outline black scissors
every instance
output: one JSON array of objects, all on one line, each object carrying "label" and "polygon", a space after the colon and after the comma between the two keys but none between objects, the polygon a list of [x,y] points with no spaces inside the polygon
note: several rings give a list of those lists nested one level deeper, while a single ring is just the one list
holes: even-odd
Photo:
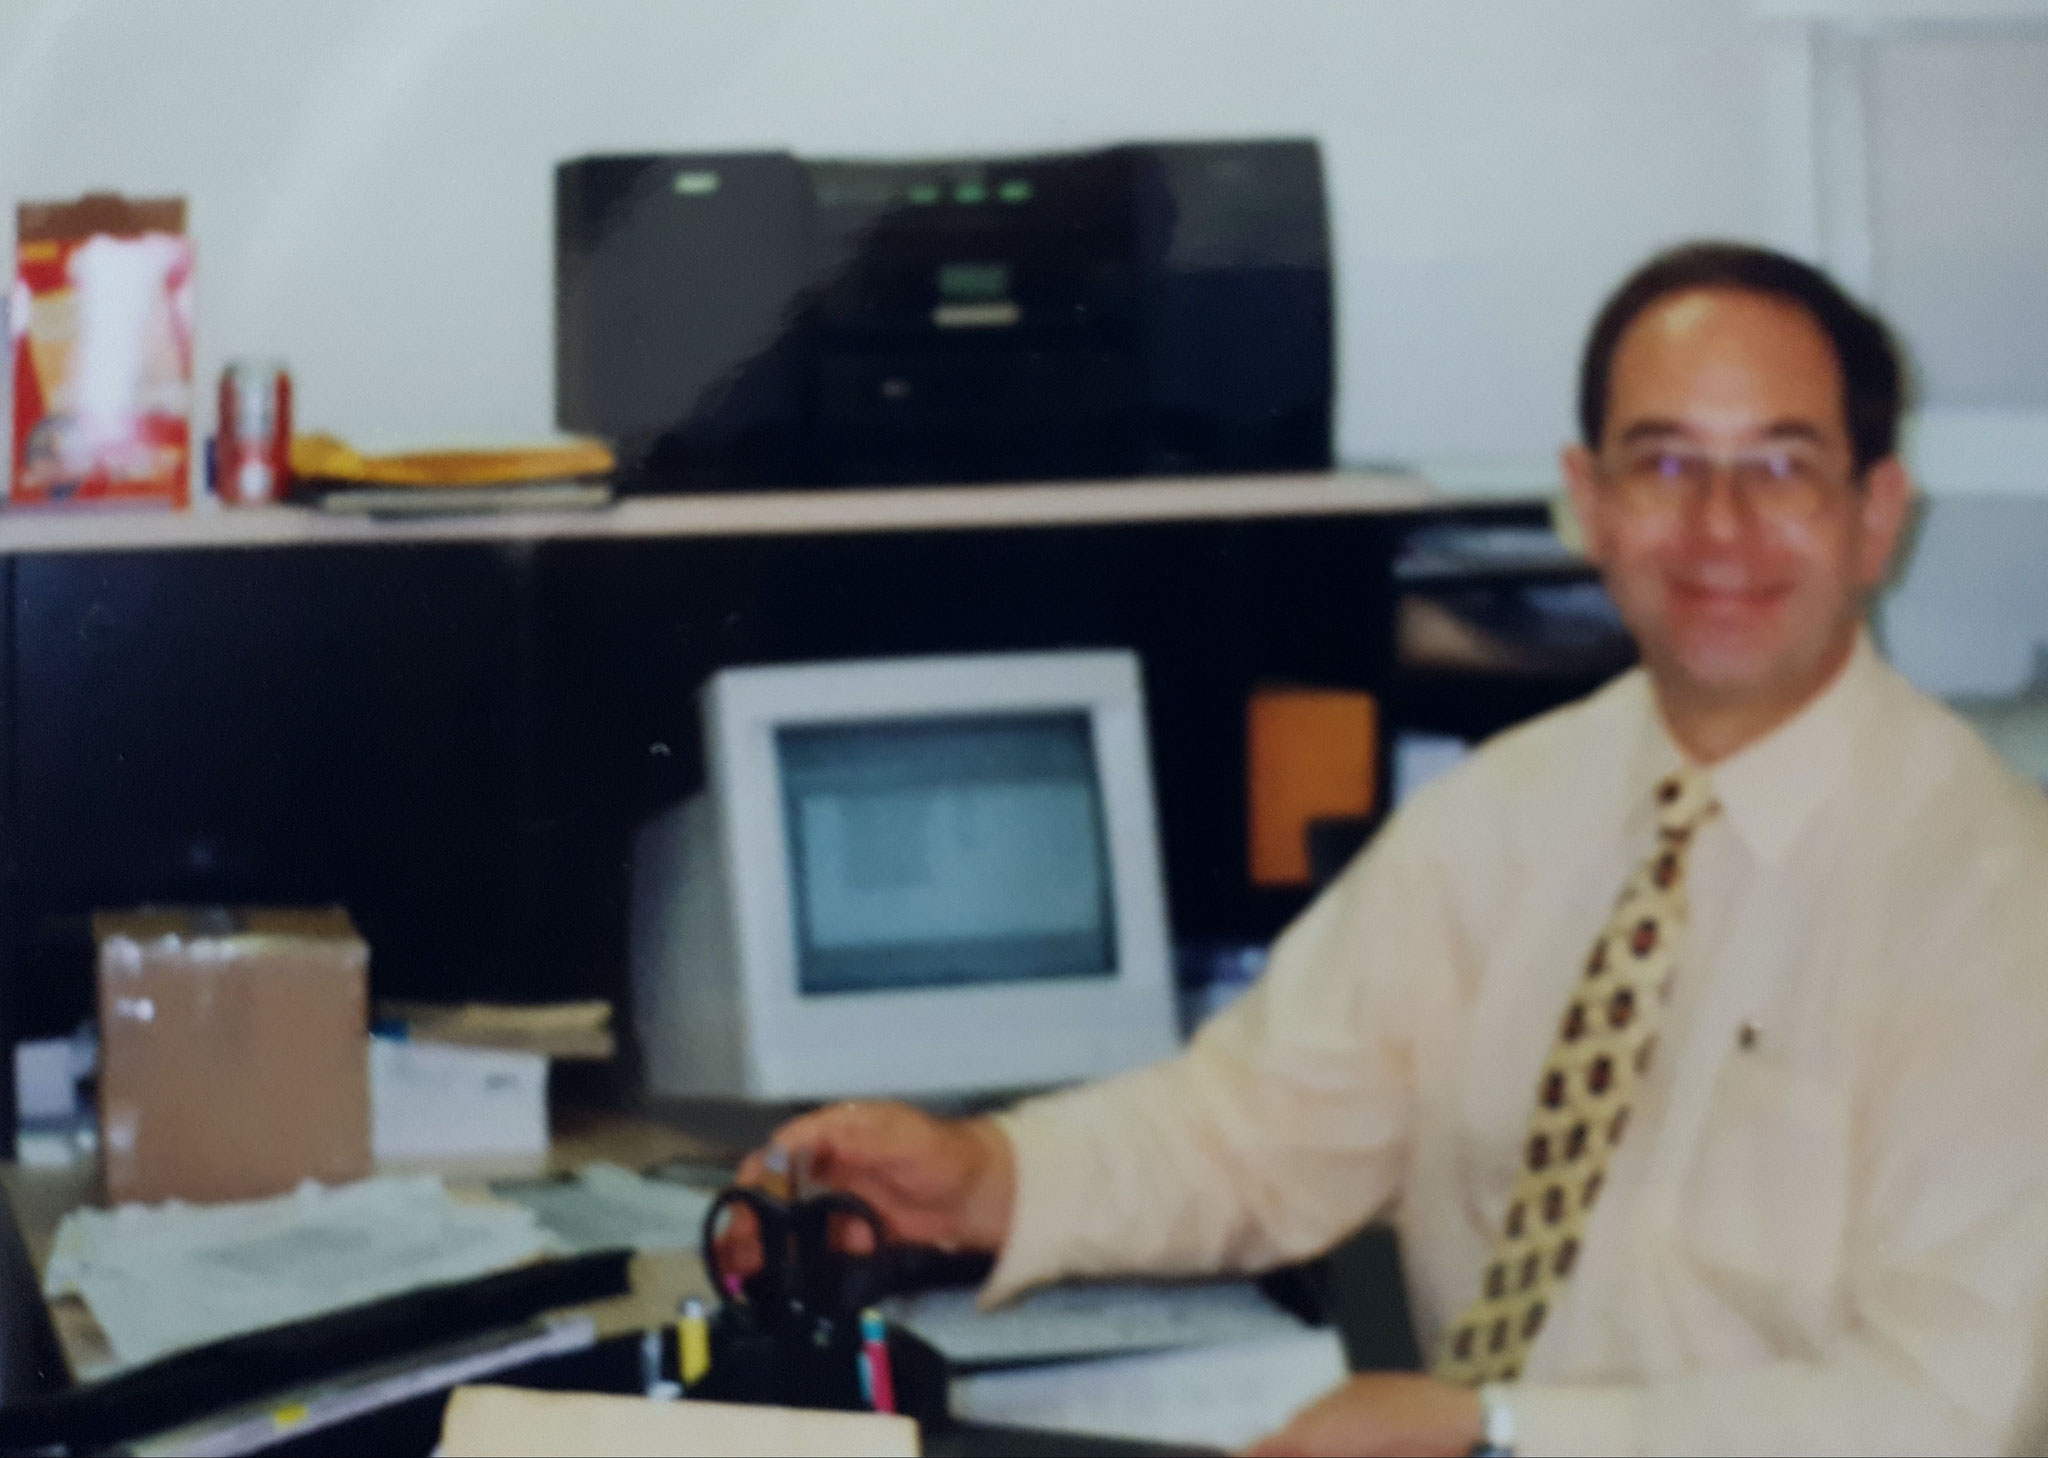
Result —
[{"label": "black scissors", "polygon": [[[786,1201],[752,1188],[734,1186],[721,1191],[707,1212],[702,1229],[702,1257],[711,1283],[730,1305],[742,1308],[770,1331],[849,1325],[882,1293],[886,1234],[881,1218],[866,1201],[846,1192],[828,1191]],[[746,1278],[725,1271],[719,1262],[716,1239],[723,1215],[740,1205],[751,1211],[757,1223],[763,1256],[761,1270]],[[872,1237],[871,1254],[855,1256],[833,1248],[833,1225],[845,1219],[865,1225]]]}]

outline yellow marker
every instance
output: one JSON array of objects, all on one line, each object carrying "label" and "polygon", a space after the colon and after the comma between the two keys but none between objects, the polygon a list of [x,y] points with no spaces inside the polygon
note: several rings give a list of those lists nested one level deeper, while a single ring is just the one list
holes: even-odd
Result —
[{"label": "yellow marker", "polygon": [[275,1429],[280,1431],[297,1425],[305,1421],[309,1415],[309,1408],[304,1404],[288,1404],[273,1411],[272,1418]]},{"label": "yellow marker", "polygon": [[680,1320],[677,1325],[679,1373],[685,1387],[693,1385],[706,1374],[712,1365],[709,1328],[702,1303],[695,1299],[685,1300]]}]

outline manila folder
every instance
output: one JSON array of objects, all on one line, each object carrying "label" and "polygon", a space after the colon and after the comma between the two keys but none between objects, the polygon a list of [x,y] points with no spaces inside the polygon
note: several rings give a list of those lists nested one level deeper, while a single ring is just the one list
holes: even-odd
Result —
[{"label": "manila folder", "polygon": [[450,1458],[525,1458],[530,1455],[595,1455],[699,1457],[773,1458],[777,1455],[851,1455],[855,1458],[916,1458],[920,1450],[918,1428],[910,1418],[870,1413],[816,1410],[690,1400],[665,1401],[590,1393],[542,1391],[483,1385],[456,1388],[447,1406],[438,1453]]}]

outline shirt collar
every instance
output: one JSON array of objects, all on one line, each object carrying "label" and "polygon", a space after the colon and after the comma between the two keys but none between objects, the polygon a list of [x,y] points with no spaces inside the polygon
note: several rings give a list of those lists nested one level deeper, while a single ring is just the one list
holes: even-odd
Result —
[{"label": "shirt collar", "polygon": [[[1826,688],[1787,722],[1707,771],[1728,823],[1761,863],[1775,863],[1788,851],[1803,825],[1846,774],[1859,711],[1879,662],[1866,629],[1859,630],[1849,658]],[[1628,770],[1628,827],[1633,830],[1647,827],[1654,820],[1653,791],[1658,780],[1690,763],[1665,726],[1645,675],[1640,693],[1646,726]]]}]

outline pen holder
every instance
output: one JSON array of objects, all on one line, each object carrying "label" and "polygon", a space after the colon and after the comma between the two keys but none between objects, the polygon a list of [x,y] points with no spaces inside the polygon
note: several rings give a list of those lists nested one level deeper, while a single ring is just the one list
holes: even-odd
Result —
[{"label": "pen holder", "polygon": [[[819,1318],[768,1326],[744,1306],[727,1302],[711,1322],[711,1367],[688,1391],[690,1397],[721,1401],[846,1410],[867,1410],[856,1365],[862,1344],[857,1323]],[[916,1335],[892,1324],[886,1329],[897,1411],[925,1425],[947,1420],[948,1369],[943,1355]]]}]

